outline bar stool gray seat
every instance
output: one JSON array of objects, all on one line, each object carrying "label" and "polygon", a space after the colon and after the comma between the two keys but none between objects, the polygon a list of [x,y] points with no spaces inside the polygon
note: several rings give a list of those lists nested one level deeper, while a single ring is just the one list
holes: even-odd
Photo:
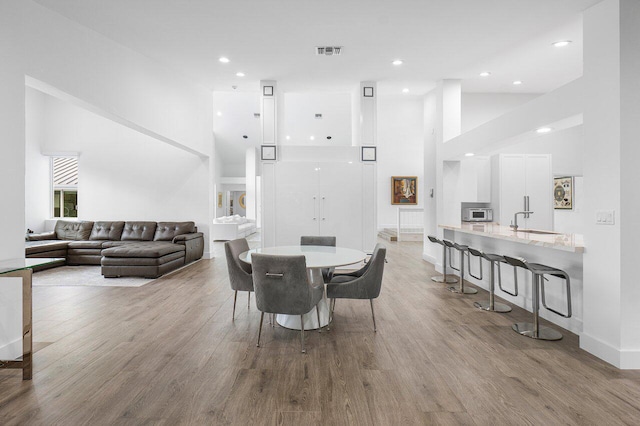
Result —
[{"label": "bar stool gray seat", "polygon": [[465,254],[468,255],[468,246],[455,243],[448,240],[442,240],[448,250],[453,249],[458,250],[460,258],[459,263],[459,268],[456,268],[451,262],[451,254],[449,257],[449,267],[460,272],[459,286],[457,287],[454,286],[448,287],[448,290],[455,293],[464,294],[476,294],[477,290],[473,288],[466,288],[464,285],[464,258]]},{"label": "bar stool gray seat", "polygon": [[[517,286],[515,294],[504,290],[501,284],[501,280],[500,263],[507,263],[503,256],[494,254],[485,253],[476,249],[469,247],[469,258],[468,266],[470,275],[479,280],[483,280],[482,259],[487,260],[490,264],[490,277],[489,298],[489,302],[474,302],[474,306],[480,309],[493,312],[505,313],[513,310],[510,306],[500,303],[495,303],[495,269],[498,268],[498,283],[501,290],[514,296],[517,296]],[[470,256],[475,256],[479,258],[480,271],[479,276],[476,276],[472,273],[471,266]]]},{"label": "bar stool gray seat", "polygon": [[[535,263],[530,263],[522,258],[516,258],[504,255],[504,259],[511,265],[529,270],[532,274],[532,301],[533,323],[517,323],[512,326],[513,330],[520,334],[534,339],[547,340],[559,340],[563,337],[561,333],[551,328],[539,325],[539,301],[541,296],[543,308],[563,317],[568,318],[572,316],[570,283],[570,277],[565,271],[546,265]],[[547,306],[545,299],[545,275],[551,275],[565,280],[567,297],[567,313],[563,313]]]},{"label": "bar stool gray seat", "polygon": [[431,280],[436,282],[443,283],[454,283],[458,282],[457,278],[447,276],[447,251],[448,251],[447,247],[443,242],[443,241],[433,236],[428,236],[428,239],[433,243],[440,244],[443,248],[443,275],[439,276],[431,277]]}]

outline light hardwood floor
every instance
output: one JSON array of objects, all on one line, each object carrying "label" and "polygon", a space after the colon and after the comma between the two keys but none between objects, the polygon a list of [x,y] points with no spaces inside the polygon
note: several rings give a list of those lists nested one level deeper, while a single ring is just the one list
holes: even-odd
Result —
[{"label": "light hardwood floor", "polygon": [[233,293],[229,288],[225,260],[216,242],[217,258],[203,261],[140,288],[34,287],[34,381],[22,381],[20,371],[0,369],[0,424],[124,424],[288,424],[297,425],[320,424],[388,425],[399,424],[496,424],[585,425],[640,424],[640,371],[620,371],[579,349],[577,336],[565,331],[565,338],[558,342],[535,341],[513,333],[511,323],[529,319],[530,314],[518,308],[506,315],[475,310],[472,302],[488,298],[482,289],[477,295],[458,296],[428,278],[434,274],[433,266],[421,260],[421,243],[384,243],[389,249],[381,297],[375,301],[378,332],[373,332],[368,301],[338,301],[331,332],[307,332],[307,355],[299,353],[299,333],[281,328],[264,326],[262,348],[256,348],[259,314],[252,299],[250,310],[246,306],[246,293],[239,295],[235,322],[231,321]]}]

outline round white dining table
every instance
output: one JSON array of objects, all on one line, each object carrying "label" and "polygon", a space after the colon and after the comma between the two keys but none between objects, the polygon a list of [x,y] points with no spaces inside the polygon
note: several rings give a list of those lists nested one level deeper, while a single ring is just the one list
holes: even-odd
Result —
[{"label": "round white dining table", "polygon": [[[323,283],[322,269],[350,265],[359,263],[365,259],[367,254],[359,250],[339,247],[303,245],[298,246],[280,246],[252,249],[239,255],[239,260],[251,264],[251,255],[254,253],[289,256],[304,255],[309,278],[311,284]],[[303,316],[305,330],[323,327],[329,324],[329,310],[325,295],[318,305],[320,324],[318,324],[317,317],[313,309]],[[278,314],[276,320],[281,326],[292,329],[301,330],[300,316],[292,315]]]}]

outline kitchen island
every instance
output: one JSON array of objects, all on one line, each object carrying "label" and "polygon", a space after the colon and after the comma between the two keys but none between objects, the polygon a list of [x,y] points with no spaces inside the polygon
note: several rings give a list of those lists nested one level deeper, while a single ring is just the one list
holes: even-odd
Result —
[{"label": "kitchen island", "polygon": [[[582,310],[583,278],[582,257],[585,247],[582,235],[557,233],[552,231],[520,229],[516,232],[508,226],[502,226],[495,223],[465,223],[456,225],[439,225],[443,230],[444,238],[485,252],[524,258],[528,261],[552,266],[566,271],[571,279],[571,296],[573,311],[573,317],[567,319],[541,308],[540,316],[577,334],[582,333]],[[496,282],[496,296],[531,311],[532,301],[532,291],[531,274],[519,268],[518,273],[519,294],[515,298],[499,290]],[[566,310],[566,292],[561,280],[554,277],[547,277],[546,286],[546,299],[548,305],[562,311]],[[513,269],[510,265],[501,264],[503,287],[513,290],[514,286]],[[482,280],[476,280],[465,272],[465,279],[475,285],[488,290],[489,282],[488,263],[483,265],[484,276]],[[478,258],[472,256],[471,265],[474,275],[478,275]],[[455,257],[453,263],[457,268],[459,260]],[[441,265],[437,265],[437,270],[442,271]],[[456,256],[455,250],[451,254]]]}]

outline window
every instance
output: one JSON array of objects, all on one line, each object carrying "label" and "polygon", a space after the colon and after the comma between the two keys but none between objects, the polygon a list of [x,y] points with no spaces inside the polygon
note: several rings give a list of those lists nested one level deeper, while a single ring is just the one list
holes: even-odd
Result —
[{"label": "window", "polygon": [[64,217],[74,218],[78,217],[78,192],[77,188],[78,184],[78,162],[76,157],[52,157],[51,161],[52,169],[52,180],[53,184],[52,193],[52,197],[53,217],[65,218]]}]

